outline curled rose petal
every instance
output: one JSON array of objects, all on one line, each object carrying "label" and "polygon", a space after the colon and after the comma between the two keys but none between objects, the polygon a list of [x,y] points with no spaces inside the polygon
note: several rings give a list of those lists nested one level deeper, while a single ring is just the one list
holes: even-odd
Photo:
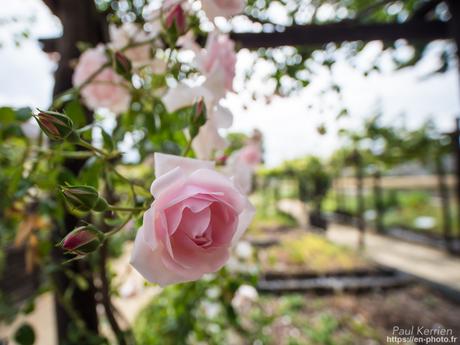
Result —
[{"label": "curled rose petal", "polygon": [[241,236],[254,216],[254,209],[245,195],[237,189],[231,179],[215,171],[212,162],[155,153],[155,169],[157,178],[153,183],[151,189],[155,199],[151,207],[144,215],[143,225],[137,234],[131,260],[132,265],[148,280],[164,286],[170,284],[200,279],[204,274],[218,271],[228,261],[230,248]]}]

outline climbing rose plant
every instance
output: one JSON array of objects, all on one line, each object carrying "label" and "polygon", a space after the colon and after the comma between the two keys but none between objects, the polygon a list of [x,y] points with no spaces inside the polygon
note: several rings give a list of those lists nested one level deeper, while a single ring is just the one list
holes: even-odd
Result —
[{"label": "climbing rose plant", "polygon": [[[107,44],[99,44],[83,51],[76,65],[72,79],[74,87],[56,98],[50,110],[38,110],[33,116],[54,147],[56,142],[73,145],[64,153],[74,152],[79,146],[90,152],[89,158],[100,163],[102,171],[107,172],[100,183],[88,185],[78,179],[66,181],[59,187],[68,211],[86,218],[85,222],[68,233],[59,244],[64,250],[79,259],[90,253],[98,250],[105,241],[143,213],[143,224],[137,232],[131,263],[148,280],[163,286],[174,283],[197,280],[205,274],[219,270],[227,261],[231,247],[242,235],[254,215],[254,210],[247,197],[248,188],[241,188],[232,169],[217,170],[212,160],[228,144],[219,132],[219,128],[229,128],[233,117],[230,110],[221,105],[221,101],[233,88],[236,59],[234,42],[214,27],[207,35],[207,40],[203,49],[194,40],[192,18],[197,15],[188,3],[166,1],[161,7],[148,13],[144,25],[129,22],[110,26],[111,41]],[[173,150],[152,147],[145,151],[155,153],[149,167],[151,180],[156,175],[147,197],[147,189],[116,169],[131,152],[124,152],[113,138],[139,137],[137,145],[149,146],[143,137],[157,134],[177,136],[177,140],[172,140]],[[224,2],[203,0],[202,8],[211,20],[219,16],[227,18],[240,12],[244,5],[241,1]],[[82,128],[75,124],[65,107],[69,99],[83,103],[92,113],[93,121]],[[129,187],[131,195],[123,205],[117,203],[117,191],[110,180],[110,173]],[[153,122],[146,128],[136,127],[137,118],[141,112],[145,120]],[[98,119],[115,121],[115,129],[110,133]],[[192,51],[194,58],[186,63],[179,57],[186,51]],[[108,222],[117,223],[113,216],[126,213],[116,226],[99,226]],[[103,146],[97,143],[93,135],[98,130],[102,132]],[[179,120],[163,121],[169,117],[175,117]],[[148,130],[155,126],[155,134]],[[173,149],[181,149],[180,156]],[[154,112],[149,120],[148,112]],[[144,199],[137,198],[140,192]],[[196,156],[202,160],[187,157]]]}]

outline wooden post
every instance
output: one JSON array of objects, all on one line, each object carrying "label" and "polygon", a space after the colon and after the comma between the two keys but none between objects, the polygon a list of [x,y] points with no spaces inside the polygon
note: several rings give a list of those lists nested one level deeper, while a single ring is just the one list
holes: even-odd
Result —
[{"label": "wooden post", "polygon": [[374,200],[376,213],[376,217],[375,222],[376,228],[379,233],[383,233],[384,231],[383,216],[384,218],[384,209],[382,192],[381,181],[381,174],[379,170],[376,170],[373,177],[373,182]]},{"label": "wooden post", "polygon": [[457,206],[457,239],[460,239],[460,118],[456,118],[456,128],[452,140],[456,162],[456,186]]},{"label": "wooden post", "polygon": [[436,167],[436,171],[438,179],[438,188],[441,200],[442,224],[443,232],[446,248],[448,251],[452,251],[452,241],[453,241],[451,229],[451,218],[449,198],[449,193],[446,182],[444,164],[443,166],[442,156],[438,153],[436,153],[435,161]]},{"label": "wooden post", "polygon": [[[456,159],[456,173],[457,177],[456,186],[456,190],[458,206],[457,215],[457,234],[460,239],[460,145],[459,141],[460,137],[460,120],[458,117],[456,120],[456,129],[455,134],[453,137],[453,142],[455,151]],[[449,0],[448,3],[450,12],[452,17],[450,21],[450,31],[456,43],[457,47],[457,57],[460,62],[460,1],[456,0]],[[460,65],[459,67],[459,73],[460,71]]]},{"label": "wooden post", "polygon": [[359,152],[356,149],[353,154],[353,159],[355,166],[356,171],[357,195],[356,194],[357,200],[357,226],[359,233],[358,245],[359,249],[363,249],[365,245],[365,233],[364,210],[363,182],[364,176],[362,162],[362,158]]},{"label": "wooden post", "polygon": [[[70,62],[79,57],[80,53],[76,46],[77,42],[87,42],[91,44],[107,41],[107,26],[104,15],[98,12],[93,0],[80,0],[76,1],[60,0],[46,0],[45,2],[56,16],[61,20],[63,27],[63,36],[54,42],[52,48],[60,54],[60,62],[55,74],[54,96],[72,87],[72,78],[73,70]],[[66,268],[76,275],[83,276],[88,283],[88,288],[84,290],[75,287],[70,302],[84,323],[88,331],[98,334],[98,319],[96,311],[95,288],[93,282],[93,273],[87,261],[82,260],[71,263]],[[58,336],[59,345],[71,342],[72,335],[69,331],[70,327],[74,325],[74,321],[59,301],[58,297],[55,304]],[[67,212],[64,217],[64,227],[57,226],[52,235],[52,240],[55,244],[77,225],[79,219]],[[59,271],[52,276],[58,290],[57,296],[64,293],[70,287],[76,286],[63,271]],[[64,162],[64,166],[76,176],[86,161],[68,159]],[[61,248],[53,248],[53,260],[58,266],[68,259],[64,257]],[[88,123],[93,119],[88,111],[87,117]]]}]

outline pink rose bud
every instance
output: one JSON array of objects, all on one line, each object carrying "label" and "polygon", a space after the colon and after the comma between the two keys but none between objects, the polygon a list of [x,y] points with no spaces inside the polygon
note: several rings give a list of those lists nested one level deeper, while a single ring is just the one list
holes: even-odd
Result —
[{"label": "pink rose bud", "polygon": [[115,67],[118,74],[125,76],[129,76],[131,72],[132,66],[131,61],[122,53],[118,51],[114,53]]},{"label": "pink rose bud", "polygon": [[60,141],[67,139],[72,142],[77,142],[79,138],[78,134],[74,130],[72,121],[67,115],[55,112],[49,111],[42,111],[40,109],[38,115],[33,115],[37,122],[40,127],[43,131],[51,140]]},{"label": "pink rose bud", "polygon": [[131,258],[131,264],[148,280],[164,286],[175,283],[198,280],[206,273],[217,272],[229,260],[230,250],[237,242],[249,225],[254,215],[255,211],[247,197],[238,190],[232,179],[216,171],[213,162],[156,153],[154,157],[156,179],[150,188],[155,200],[148,211],[144,214],[142,227],[138,230]]},{"label": "pink rose bud", "polygon": [[[119,114],[124,112],[129,109],[131,101],[131,94],[128,82],[111,67],[104,68],[103,67],[108,61],[105,45],[100,44],[97,46],[87,50],[80,56],[72,78],[74,87],[80,88],[80,94],[85,105],[92,110],[97,110],[101,108],[109,109],[112,113]],[[103,69],[95,77],[94,75],[101,67]],[[87,81],[92,77],[91,82],[87,85]]]},{"label": "pink rose bud", "polygon": [[105,211],[109,207],[105,199],[99,196],[99,194],[96,189],[90,186],[61,186],[61,191],[67,203],[71,210],[77,210],[83,212],[88,212],[92,210],[99,212]]},{"label": "pink rose bud", "polygon": [[189,128],[191,137],[194,138],[198,135],[201,126],[203,126],[206,122],[207,116],[207,112],[205,104],[203,97],[202,97],[194,104],[193,108],[191,121],[190,126]]},{"label": "pink rose bud", "polygon": [[170,29],[175,23],[175,27],[179,36],[185,33],[186,31],[186,18],[182,7],[181,4],[177,4],[170,10],[166,17],[165,24],[165,28]]},{"label": "pink rose bud", "polygon": [[87,225],[75,229],[65,236],[60,245],[63,249],[69,252],[79,255],[85,255],[89,253],[93,252],[99,248],[102,243],[104,239],[104,234],[91,225]]},{"label": "pink rose bud", "polygon": [[206,108],[205,104],[204,99],[205,98],[201,97],[200,98],[194,105],[194,117],[197,118],[202,117],[202,116],[206,117]]},{"label": "pink rose bud", "polygon": [[262,159],[262,154],[261,152],[260,145],[256,143],[250,143],[241,149],[240,154],[240,160],[245,163],[251,166],[255,166],[261,163]]},{"label": "pink rose bud", "polygon": [[226,155],[221,155],[223,156],[219,156],[216,160],[217,165],[222,166],[224,166],[225,165],[228,158],[228,156]]}]

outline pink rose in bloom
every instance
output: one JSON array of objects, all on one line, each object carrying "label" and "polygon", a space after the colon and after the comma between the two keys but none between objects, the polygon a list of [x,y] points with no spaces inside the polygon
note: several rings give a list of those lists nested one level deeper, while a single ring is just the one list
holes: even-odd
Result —
[{"label": "pink rose in bloom", "polygon": [[[129,90],[126,81],[111,68],[107,67],[101,72],[87,85],[81,89],[81,94],[84,102],[90,109],[95,110],[99,108],[106,108],[117,114],[126,111],[129,106],[131,98]],[[81,55],[73,75],[73,84],[77,87],[82,84],[103,65],[107,62],[103,44],[88,50]]]},{"label": "pink rose in bloom", "polygon": [[212,20],[216,17],[222,16],[220,17],[230,18],[230,17],[240,13],[243,11],[245,4],[245,0],[202,0],[202,8],[205,13],[210,20]]},{"label": "pink rose in bloom", "polygon": [[214,32],[211,32],[208,36],[205,48],[201,50],[197,57],[197,63],[200,70],[206,77],[213,76],[213,79],[217,79],[221,81],[222,85],[226,90],[231,91],[233,88],[233,80],[235,76],[236,55],[234,42],[226,35]]},{"label": "pink rose in bloom", "polygon": [[231,179],[215,171],[213,162],[155,153],[155,166],[156,180],[152,183],[151,191],[155,199],[151,207],[144,215],[143,226],[137,233],[130,263],[148,280],[164,286],[175,283],[197,280],[205,274],[219,270],[228,260],[230,247],[240,238],[252,219],[255,210],[246,197],[238,191]]}]

